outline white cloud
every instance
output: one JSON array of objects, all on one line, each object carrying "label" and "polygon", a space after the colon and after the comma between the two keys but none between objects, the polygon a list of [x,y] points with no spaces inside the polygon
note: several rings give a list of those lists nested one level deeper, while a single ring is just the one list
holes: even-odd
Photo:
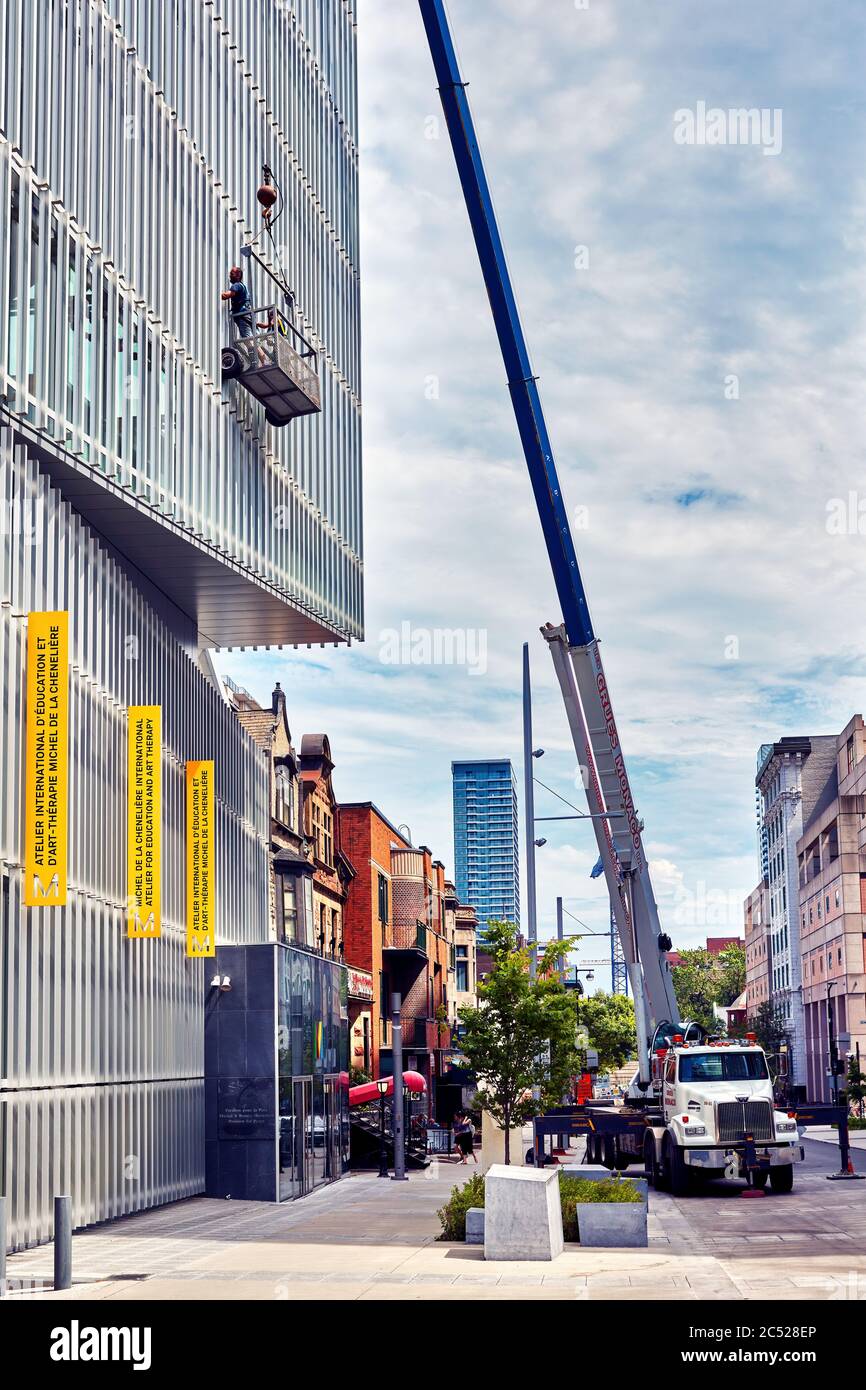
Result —
[{"label": "white cloud", "polygon": [[[593,0],[580,12],[567,0],[451,0],[451,13],[568,503],[588,508],[589,526],[575,535],[640,809],[657,852],[656,889],[664,914],[692,894],[692,919],[664,923],[677,942],[701,940],[700,884],[727,904],[743,900],[756,878],[753,782],[756,746],[781,734],[838,731],[864,699],[860,613],[866,536],[827,534],[827,501],[864,491],[866,340],[862,262],[866,232],[861,71],[843,36],[858,12],[843,0],[830,12],[793,0],[780,26],[772,9],[737,0],[717,10],[677,0],[655,8]],[[283,680],[294,734],[325,727],[331,736],[340,796],[375,800],[452,866],[450,758],[478,754],[520,757],[520,654],[525,639],[532,647],[536,741],[548,750],[537,773],[580,806],[562,706],[538,626],[560,617],[444,124],[432,141],[424,122],[440,110],[417,7],[400,0],[363,0],[360,13],[367,617],[368,642],[349,651],[221,656],[220,664],[261,696]],[[553,823],[538,861],[542,934],[552,934],[558,893],[598,932],[607,929],[603,886],[587,877],[596,853],[587,824]],[[676,147],[671,114],[697,101],[784,109],[784,150],[770,160],[757,149]],[[383,668],[378,660],[379,631],[402,622],[486,631],[488,674],[476,678],[457,668]],[[739,399],[724,399],[724,377],[739,376]],[[574,269],[575,245],[589,246],[589,268]],[[538,814],[556,814],[557,801],[539,791]],[[729,636],[740,644],[736,660],[724,654]]]}]

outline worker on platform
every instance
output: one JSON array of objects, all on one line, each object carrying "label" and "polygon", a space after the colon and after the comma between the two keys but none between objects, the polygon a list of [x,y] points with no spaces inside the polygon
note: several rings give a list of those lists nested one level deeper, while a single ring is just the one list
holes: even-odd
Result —
[{"label": "worker on platform", "polygon": [[238,338],[249,338],[253,336],[253,325],[252,306],[249,292],[242,278],[242,269],[238,266],[233,266],[229,273],[229,289],[223,292],[220,298],[224,301],[231,301],[230,311],[237,327]]}]

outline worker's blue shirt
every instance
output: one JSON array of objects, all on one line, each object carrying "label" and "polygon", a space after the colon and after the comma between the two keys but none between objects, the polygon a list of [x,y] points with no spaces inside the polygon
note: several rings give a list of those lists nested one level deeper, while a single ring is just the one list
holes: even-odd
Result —
[{"label": "worker's blue shirt", "polygon": [[251,303],[249,293],[244,283],[241,281],[230,284],[230,290],[232,295],[231,304],[231,314],[238,315],[249,313],[251,308]]}]

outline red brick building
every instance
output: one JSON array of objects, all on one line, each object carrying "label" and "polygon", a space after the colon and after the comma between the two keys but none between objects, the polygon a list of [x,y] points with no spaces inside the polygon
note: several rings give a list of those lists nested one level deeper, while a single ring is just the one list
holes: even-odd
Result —
[{"label": "red brick building", "polygon": [[769,1004],[771,996],[771,955],[769,923],[768,884],[763,879],[744,902],[745,947],[746,959],[746,1011],[747,1019],[753,1018],[762,1006]]},{"label": "red brick building", "polygon": [[313,862],[313,943],[321,953],[335,959],[344,960],[343,926],[343,911],[353,871],[341,850],[332,777],[334,765],[328,737],[324,734],[309,734],[302,737],[299,765],[303,808],[303,829]]},{"label": "red brick building", "polygon": [[449,1007],[454,994],[455,955],[451,914],[446,914],[446,883],[444,867],[425,846],[414,847],[371,802],[339,805],[337,814],[342,851],[354,871],[343,916],[345,960],[349,967],[373,976],[373,999],[350,1001],[350,1020],[356,1057],[367,1035],[372,1076],[387,1075],[392,1069],[390,999],[393,992],[401,994],[404,1066],[426,1076],[432,1104],[436,1078],[442,1074],[443,1058],[450,1046]]}]

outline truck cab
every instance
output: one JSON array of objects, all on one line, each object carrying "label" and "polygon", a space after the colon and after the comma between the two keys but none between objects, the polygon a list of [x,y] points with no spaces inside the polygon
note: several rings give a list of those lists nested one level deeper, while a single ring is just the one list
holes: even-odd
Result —
[{"label": "truck cab", "polygon": [[771,1186],[774,1192],[788,1192],[793,1186],[793,1163],[802,1158],[796,1118],[775,1108],[770,1074],[764,1052],[755,1042],[710,1042],[698,1045],[675,1041],[658,1060],[660,1071],[660,1123],[651,1120],[644,1140],[646,1169],[654,1183],[680,1194],[686,1191],[694,1175],[745,1178],[751,1187]]}]

